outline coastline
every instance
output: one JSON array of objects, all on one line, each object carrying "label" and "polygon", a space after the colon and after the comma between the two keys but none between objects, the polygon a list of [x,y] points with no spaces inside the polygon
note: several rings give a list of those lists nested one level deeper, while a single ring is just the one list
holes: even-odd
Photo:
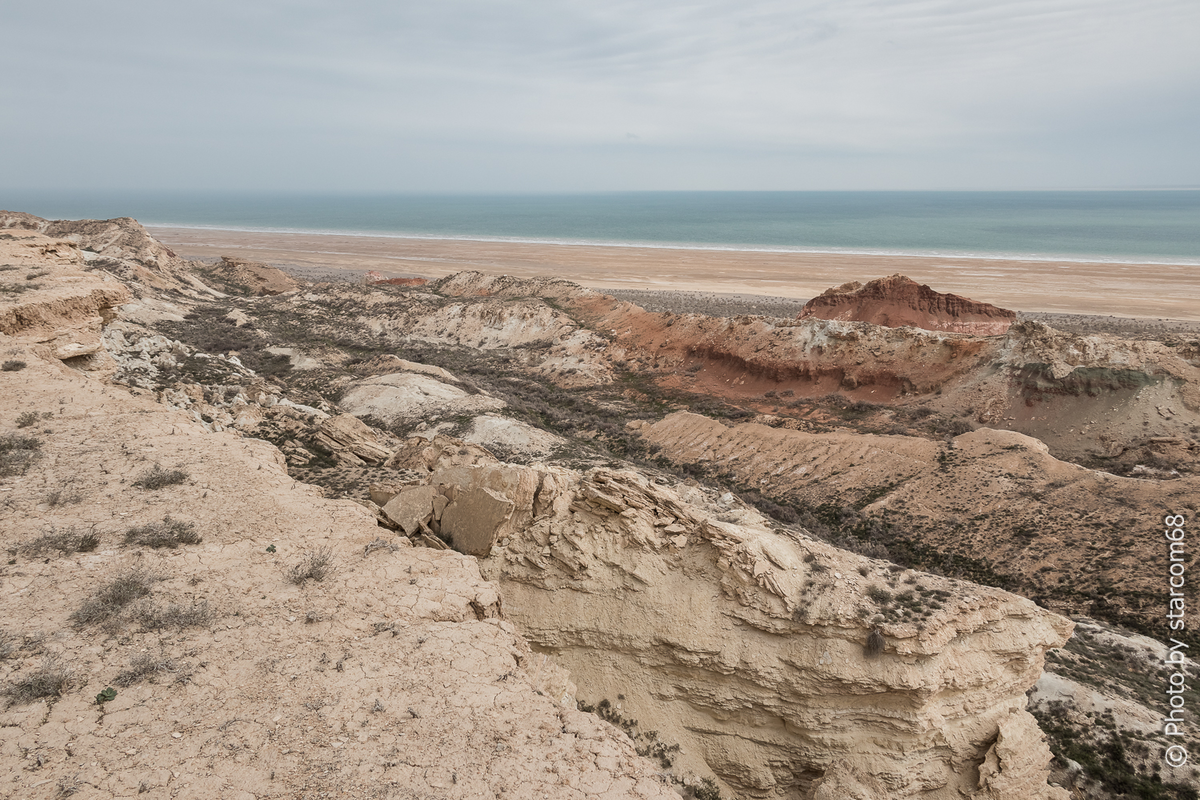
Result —
[{"label": "coastline", "polygon": [[386,236],[337,233],[266,232],[210,228],[147,226],[150,233],[184,258],[207,260],[229,255],[286,267],[305,277],[340,275],[353,279],[372,269],[391,277],[420,276],[434,278],[469,269],[517,276],[554,275],[594,289],[667,291],[679,290],[806,299],[850,280],[864,281],[900,272],[939,291],[956,293],[1018,311],[1200,321],[1200,268],[1192,264],[990,258],[982,256],[935,256],[803,251],[712,249],[681,247]]}]

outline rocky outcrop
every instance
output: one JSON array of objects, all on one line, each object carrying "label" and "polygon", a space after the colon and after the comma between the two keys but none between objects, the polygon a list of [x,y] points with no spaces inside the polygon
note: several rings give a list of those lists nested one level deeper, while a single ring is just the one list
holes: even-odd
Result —
[{"label": "rocky outcrop", "polygon": [[277,268],[261,263],[223,255],[220,262],[211,267],[199,268],[202,273],[228,291],[251,296],[269,296],[295,290],[298,286],[297,282],[290,276]]},{"label": "rocky outcrop", "polygon": [[1014,312],[957,295],[937,292],[927,285],[919,284],[903,275],[897,274],[889,277],[873,280],[864,285],[856,281],[832,288],[806,303],[798,317],[864,322],[891,327],[911,326],[931,330],[965,333],[980,336],[1003,335],[1016,319]]},{"label": "rocky outcrop", "polygon": [[130,299],[131,294],[121,283],[107,276],[98,278],[84,271],[85,260],[74,245],[33,232],[19,230],[0,236],[0,313],[0,334],[19,337],[37,344],[38,352],[85,370],[111,371],[115,366],[102,344],[102,322],[114,318],[117,307]]},{"label": "rocky outcrop", "polygon": [[405,423],[412,425],[438,417],[450,417],[465,414],[476,414],[503,408],[505,404],[502,400],[482,394],[470,394],[464,390],[424,374],[409,372],[399,372],[356,381],[348,386],[341,399],[341,406],[355,416],[374,418],[386,424]]},{"label": "rocky outcrop", "polygon": [[[716,778],[737,797],[990,798],[1066,798],[1046,783],[1049,753],[1033,720],[1024,710],[1025,691],[1039,678],[1044,650],[1063,644],[1071,623],[1005,592],[915,573],[840,551],[800,535],[776,531],[730,496],[716,497],[694,488],[671,489],[633,472],[599,468],[584,474],[560,468],[501,465],[441,468],[436,463],[427,484],[455,497],[441,512],[441,534],[455,546],[481,556],[482,572],[500,583],[507,613],[541,650],[570,666],[583,700],[603,704],[611,718],[644,721],[634,736],[681,746],[675,768]],[[470,509],[471,531],[448,530],[454,503]],[[882,652],[874,656],[867,644],[873,633],[882,636]],[[438,514],[429,495],[429,519]]]},{"label": "rocky outcrop", "polygon": [[130,217],[105,220],[47,220],[22,212],[0,211],[0,229],[29,230],[75,245],[89,269],[103,269],[130,282],[162,290],[172,290],[197,298],[211,297],[218,294],[198,280],[192,273],[192,265],[150,236],[138,222]]},{"label": "rocky outcrop", "polygon": [[385,437],[350,414],[339,414],[321,422],[313,439],[314,444],[332,453],[340,462],[361,465],[365,464],[376,465],[381,464],[392,455],[392,448]]}]

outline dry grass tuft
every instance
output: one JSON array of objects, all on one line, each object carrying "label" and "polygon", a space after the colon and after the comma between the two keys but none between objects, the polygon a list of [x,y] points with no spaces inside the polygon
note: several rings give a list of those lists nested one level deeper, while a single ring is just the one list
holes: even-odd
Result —
[{"label": "dry grass tuft", "polygon": [[131,568],[115,577],[105,584],[83,603],[71,616],[71,620],[81,625],[113,623],[131,603],[149,594],[152,586],[158,578],[143,568]]},{"label": "dry grass tuft", "polygon": [[331,548],[326,546],[317,549],[308,551],[300,562],[287,569],[285,575],[290,582],[297,585],[302,584],[309,579],[320,582],[331,576],[336,570],[335,559]]},{"label": "dry grass tuft", "polygon": [[3,692],[9,699],[11,704],[25,704],[38,699],[58,697],[71,687],[73,680],[73,673],[53,657],[47,657],[39,668],[11,684]]},{"label": "dry grass tuft", "polygon": [[170,628],[203,627],[211,622],[213,615],[206,600],[194,601],[189,605],[170,603],[162,607],[149,599],[138,605],[134,612],[135,618],[148,630],[159,630]]},{"label": "dry grass tuft", "polygon": [[173,673],[173,682],[184,682],[191,674],[190,664],[182,663],[160,654],[139,653],[133,657],[128,667],[117,675],[113,682],[117,686],[125,688],[147,680],[154,682],[164,673]]},{"label": "dry grass tuft", "polygon": [[56,551],[64,555],[70,555],[77,552],[90,552],[95,550],[100,542],[100,536],[93,531],[81,532],[71,528],[60,531],[54,530],[16,546],[15,552],[26,557],[39,557],[52,551]]},{"label": "dry grass tuft", "polygon": [[150,490],[155,490],[184,482],[189,477],[185,471],[164,469],[161,465],[156,464],[147,470],[133,483],[134,487]]},{"label": "dry grass tuft", "polygon": [[196,532],[194,523],[173,520],[169,515],[164,517],[163,521],[130,528],[125,535],[125,543],[146,546],[153,548],[165,548],[174,549],[186,544],[199,544],[203,539]]},{"label": "dry grass tuft", "polygon": [[13,433],[0,435],[0,477],[6,477],[25,473],[29,466],[40,457],[41,440],[32,435]]}]

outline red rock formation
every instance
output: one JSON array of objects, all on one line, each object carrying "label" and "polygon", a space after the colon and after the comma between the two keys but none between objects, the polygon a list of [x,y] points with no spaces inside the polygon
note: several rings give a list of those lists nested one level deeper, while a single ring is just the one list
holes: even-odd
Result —
[{"label": "red rock formation", "polygon": [[872,281],[864,285],[854,281],[829,289],[806,304],[799,316],[842,321],[861,321],[889,327],[913,326],[929,330],[953,332],[984,336],[1003,335],[1017,318],[1014,312],[953,294],[936,292],[927,285],[919,284],[903,275],[897,274]]}]

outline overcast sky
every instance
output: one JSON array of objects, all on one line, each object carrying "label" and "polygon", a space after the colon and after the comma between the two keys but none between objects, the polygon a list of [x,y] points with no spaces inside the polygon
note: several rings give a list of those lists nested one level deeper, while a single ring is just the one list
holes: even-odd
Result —
[{"label": "overcast sky", "polygon": [[985,189],[1200,186],[1200,1],[1187,0],[717,0],[710,2],[410,0],[137,2],[128,0],[6,3],[0,18],[0,146],[5,154],[0,188],[477,192],[717,189]]}]

